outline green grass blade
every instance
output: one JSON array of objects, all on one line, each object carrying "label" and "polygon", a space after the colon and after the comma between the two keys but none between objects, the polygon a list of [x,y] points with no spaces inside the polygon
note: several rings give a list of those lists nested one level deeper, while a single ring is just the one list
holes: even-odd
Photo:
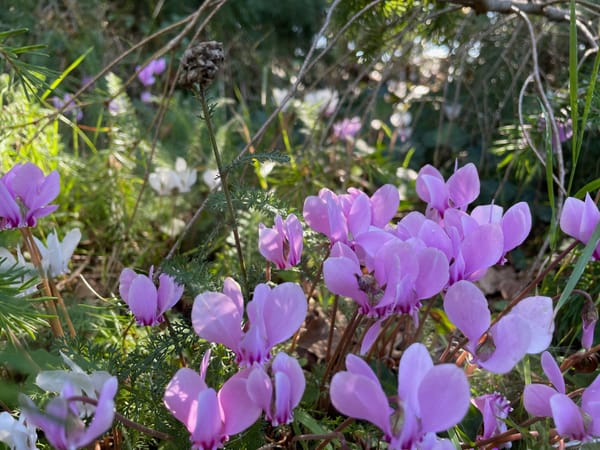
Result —
[{"label": "green grass blade", "polygon": [[592,235],[589,241],[580,255],[578,260],[556,305],[554,313],[554,317],[555,317],[560,308],[565,304],[583,273],[600,239],[600,221],[596,226]]},{"label": "green grass blade", "polygon": [[74,69],[78,67],[88,54],[92,51],[93,47],[90,47],[63,71],[58,77],[49,87],[43,94],[41,97],[42,100],[45,100],[51,92],[59,86],[62,82]]}]

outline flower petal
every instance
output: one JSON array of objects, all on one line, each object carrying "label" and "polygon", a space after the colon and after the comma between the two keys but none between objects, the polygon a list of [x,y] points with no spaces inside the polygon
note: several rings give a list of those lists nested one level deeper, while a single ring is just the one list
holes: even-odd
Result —
[{"label": "flower petal", "polygon": [[487,300],[479,288],[470,282],[462,280],[449,287],[444,298],[444,309],[450,321],[475,345],[479,339],[489,327],[491,322],[491,315],[488,308]]},{"label": "flower petal", "polygon": [[209,341],[217,342],[226,345],[236,353],[243,335],[241,328],[242,317],[239,311],[235,300],[224,294],[216,292],[206,292],[196,296],[191,313],[193,328],[200,337]]}]

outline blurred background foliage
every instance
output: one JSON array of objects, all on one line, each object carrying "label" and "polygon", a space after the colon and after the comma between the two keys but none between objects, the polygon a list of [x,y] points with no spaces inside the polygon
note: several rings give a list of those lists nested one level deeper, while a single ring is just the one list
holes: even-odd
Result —
[{"label": "blurred background foliage", "polygon": [[[480,202],[506,206],[525,199],[533,210],[534,229],[523,250],[510,256],[519,272],[563,245],[559,238],[545,255],[537,254],[547,234],[552,215],[545,170],[524,139],[519,119],[520,92],[532,70],[532,44],[526,23],[515,15],[466,8],[460,1],[367,0],[234,0],[210,3],[193,29],[180,36],[184,23],[204,3],[199,1],[8,0],[0,14],[0,172],[17,162],[30,161],[61,174],[60,208],[44,227],[81,227],[83,236],[73,267],[84,274],[94,293],[72,279],[65,283],[67,302],[79,312],[79,327],[89,339],[70,343],[64,348],[86,357],[92,369],[107,369],[130,381],[123,412],[162,431],[180,430],[179,444],[186,436],[163,412],[140,406],[160,403],[161,387],[173,371],[173,360],[162,360],[161,352],[181,345],[197,366],[202,350],[185,329],[193,296],[206,289],[221,289],[223,277],[238,272],[235,252],[220,190],[211,190],[216,170],[199,104],[192,94],[174,86],[180,57],[203,20],[207,19],[198,39],[223,41],[227,59],[209,94],[218,145],[228,166],[251,285],[261,279],[265,266],[257,251],[257,227],[261,221],[270,227],[275,214],[301,213],[304,198],[325,186],[339,191],[352,185],[371,192],[386,182],[400,186],[402,213],[424,209],[414,191],[415,170],[430,162],[448,176],[457,164],[476,163],[482,183]],[[535,35],[542,85],[565,136],[562,146],[567,178],[575,172],[571,195],[589,183],[600,180],[598,140],[600,117],[598,84],[587,120],[579,162],[573,168],[572,155],[569,55],[569,22],[529,15]],[[146,344],[135,347],[130,341],[126,357],[115,351],[128,327],[126,311],[116,298],[116,280],[123,266],[146,270],[154,263],[186,283],[181,321],[174,324],[173,334],[144,337]],[[177,157],[183,157],[200,179],[188,192],[159,197],[147,184],[148,175],[160,167],[173,167]],[[531,84],[522,94],[523,126],[534,144],[546,154],[545,122],[538,95]],[[587,87],[595,74],[593,46],[580,32],[576,49],[578,64],[577,104],[583,109]],[[310,233],[300,271],[279,272],[276,276],[308,284],[318,268],[324,246]],[[556,345],[576,345],[579,304],[563,310]],[[20,384],[34,371],[3,346],[4,376]],[[167,68],[151,87],[142,86],[135,69],[160,56],[166,58]],[[352,142],[334,137],[333,125],[343,118],[359,117],[360,129]],[[248,144],[275,109],[284,92],[297,83],[297,92],[256,141]],[[582,25],[597,34],[600,10],[590,5],[577,8]],[[208,197],[205,207],[181,243],[175,258],[162,262],[183,229]],[[34,358],[41,367],[55,366],[40,332]],[[39,320],[26,303],[24,334],[39,329]],[[554,296],[565,279],[559,274],[543,283],[543,292]],[[134,382],[160,360],[162,379]],[[80,92],[73,104],[58,112],[54,99]],[[598,296],[593,273],[582,280],[582,287]],[[132,449],[151,445],[137,434],[131,437]],[[0,400],[14,407],[14,391],[0,392]],[[334,96],[340,101],[315,103],[315,94]],[[97,308],[93,330],[89,328],[87,308]],[[0,245],[13,244],[14,236],[1,232]],[[117,307],[118,314],[99,313],[106,304]],[[246,145],[250,149],[243,160],[235,160]],[[217,376],[223,379],[231,367],[221,367]],[[307,66],[300,72],[312,46],[314,50]],[[140,94],[150,90],[151,101],[143,101]],[[500,289],[491,292],[502,302]],[[260,437],[263,429],[249,431]],[[568,1],[557,5],[568,10]]]}]

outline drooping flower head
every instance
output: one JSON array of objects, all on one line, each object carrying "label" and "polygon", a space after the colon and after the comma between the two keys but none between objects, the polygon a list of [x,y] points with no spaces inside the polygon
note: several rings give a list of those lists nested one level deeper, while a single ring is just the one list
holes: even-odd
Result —
[{"label": "drooping flower head", "polygon": [[588,441],[595,437],[600,436],[600,382],[600,375],[584,390],[581,399],[581,406],[577,405],[566,393],[565,383],[560,368],[550,353],[544,352],[541,359],[543,371],[554,387],[543,384],[529,384],[525,387],[523,395],[523,404],[528,413],[534,416],[545,417],[552,417],[556,426],[556,430],[560,436],[584,442]]},{"label": "drooping flower head", "polygon": [[52,171],[49,175],[45,176],[40,168],[33,163],[15,164],[0,180],[0,230],[5,229],[35,226],[39,218],[49,215],[56,210],[58,206],[48,204],[58,196],[60,189],[60,177],[57,171]]},{"label": "drooping flower head", "polygon": [[434,366],[427,350],[422,344],[416,343],[407,348],[400,362],[398,376],[397,404],[392,408],[373,370],[361,359],[351,354],[346,357],[346,371],[337,372],[331,380],[330,396],[332,403],[337,410],[350,417],[369,421],[383,431],[385,440],[389,443],[389,448],[395,450],[414,450],[440,448],[452,448],[447,441],[438,439],[436,433],[444,431],[460,422],[468,410],[470,394],[468,381],[463,371],[453,364],[443,364]]},{"label": "drooping flower head", "polygon": [[57,450],[73,450],[85,447],[94,441],[111,427],[113,421],[115,406],[114,399],[118,386],[117,377],[111,377],[103,384],[95,409],[94,416],[87,426],[80,417],[74,401],[70,399],[76,395],[70,383],[65,384],[60,396],[50,400],[46,406],[46,412],[41,412],[33,402],[27,396],[21,396],[23,414],[28,422],[43,430],[45,436],[49,443]]},{"label": "drooping flower head", "polygon": [[61,243],[58,239],[57,231],[49,233],[46,239],[46,245],[34,236],[34,239],[42,257],[42,266],[48,277],[56,277],[65,274],[69,272],[68,266],[74,251],[78,244],[81,238],[81,233],[78,228],[74,228],[65,234]]},{"label": "drooping flower head", "polygon": [[263,224],[259,224],[259,250],[262,256],[268,260],[276,264],[279,269],[288,269],[295,265],[300,261],[303,247],[303,234],[302,225],[294,214],[291,214],[283,221],[280,215],[276,215],[274,228],[266,228]]},{"label": "drooping flower head", "polygon": [[[587,244],[591,237],[595,228],[600,220],[600,211],[587,192],[585,202],[573,197],[566,198],[561,215],[560,222],[560,227],[563,232],[583,243]],[[593,252],[591,259],[596,260],[600,259],[600,242]]]},{"label": "drooping flower head", "polygon": [[256,421],[261,413],[261,409],[250,397],[248,393],[248,371],[239,372],[226,381],[218,392],[206,385],[205,378],[210,353],[206,352],[200,374],[189,368],[179,369],[166,387],[164,402],[169,412],[185,425],[189,432],[192,449],[203,450],[215,450],[223,447],[229,436],[242,432]]},{"label": "drooping flower head", "polygon": [[[510,405],[510,401],[505,397],[499,393],[496,392],[492,394],[484,394],[473,399],[473,403],[481,413],[483,417],[483,433],[476,439],[481,440],[489,439],[497,435],[506,432],[507,428],[505,420],[513,409]],[[498,448],[511,448],[512,444],[508,442],[500,445]]]},{"label": "drooping flower head", "polygon": [[223,292],[204,292],[195,298],[192,310],[192,323],[196,332],[202,339],[223,344],[235,352],[238,365],[249,366],[255,363],[263,364],[270,359],[272,347],[290,338],[298,329],[304,321],[307,311],[307,303],[305,295],[299,285],[289,282],[283,283],[273,288],[265,284],[258,284],[255,289],[253,299],[246,306],[248,321],[244,332],[242,326],[244,309],[243,298],[239,284],[230,278],[225,278]]},{"label": "drooping flower head", "polygon": [[467,206],[479,196],[480,188],[480,182],[477,170],[474,164],[470,163],[454,171],[454,174],[446,181],[437,169],[430,165],[424,166],[419,172],[416,183],[416,187],[417,193],[421,199],[427,203],[427,216],[437,221],[443,219],[445,211],[450,208],[455,208],[462,211],[466,210]]},{"label": "drooping flower head", "polygon": [[248,377],[248,393],[250,397],[265,413],[266,418],[274,426],[291,423],[293,419],[293,411],[299,404],[305,389],[306,382],[303,372],[297,360],[280,351],[273,360],[268,370],[264,366],[255,365],[251,368]]},{"label": "drooping flower head", "polygon": [[127,268],[122,271],[119,279],[120,283],[119,290],[121,297],[129,307],[139,325],[153,326],[163,322],[164,318],[164,313],[175,305],[180,299],[183,293],[184,287],[176,283],[172,276],[165,274],[159,274],[159,286],[157,290],[153,280],[153,267],[151,267],[148,276],[137,274],[131,269]]}]

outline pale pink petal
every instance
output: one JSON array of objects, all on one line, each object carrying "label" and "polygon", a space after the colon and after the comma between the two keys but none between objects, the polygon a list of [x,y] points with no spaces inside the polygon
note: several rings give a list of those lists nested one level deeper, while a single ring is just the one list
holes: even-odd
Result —
[{"label": "pale pink petal", "polygon": [[470,216],[476,220],[478,224],[482,225],[485,224],[492,224],[501,223],[502,219],[503,212],[503,208],[497,205],[490,204],[488,205],[481,205],[474,208],[470,214]]},{"label": "pale pink petal", "polygon": [[556,361],[549,352],[545,351],[542,355],[541,360],[542,367],[544,372],[549,380],[554,386],[558,393],[565,394],[566,392],[564,379],[561,371]]},{"label": "pale pink petal", "polygon": [[473,201],[479,196],[480,188],[480,182],[476,167],[473,163],[469,163],[457,170],[447,181],[447,187],[449,194],[449,198],[451,202],[450,206],[460,209],[466,208],[467,205]]},{"label": "pale pink petal", "polygon": [[390,222],[396,214],[400,200],[398,188],[390,184],[386,184],[378,189],[370,198],[372,214],[371,221],[372,225],[382,228]]},{"label": "pale pink petal", "polygon": [[252,425],[260,417],[262,410],[249,396],[248,391],[247,379],[245,377],[246,373],[238,373],[225,382],[218,394],[218,398],[224,415],[225,423],[224,431],[226,435],[231,435],[239,433]]},{"label": "pale pink petal", "polygon": [[559,392],[549,386],[540,384],[530,384],[525,386],[523,394],[523,404],[528,413],[533,416],[544,417],[552,417],[552,411],[550,405],[550,399]]},{"label": "pale pink petal", "polygon": [[410,409],[420,416],[419,411],[419,386],[427,374],[433,367],[433,363],[428,351],[424,345],[420,343],[414,343],[406,349],[400,361],[398,371],[398,397],[408,404]]},{"label": "pale pink petal", "polygon": [[368,298],[366,294],[359,289],[358,278],[363,275],[357,262],[351,259],[344,257],[330,257],[324,262],[323,269],[323,276],[325,284],[330,291],[335,294],[351,298],[355,300],[362,305],[368,304]]},{"label": "pale pink petal", "polygon": [[159,316],[174,306],[180,299],[183,293],[184,287],[176,283],[173,277],[166,274],[162,274],[159,276],[158,299],[158,314]]},{"label": "pale pink petal", "polygon": [[289,257],[288,255],[289,264],[293,266],[300,262],[303,249],[303,229],[301,223],[294,214],[290,214],[286,219],[287,235],[289,246]]},{"label": "pale pink petal", "polygon": [[208,389],[203,379],[199,374],[192,370],[187,368],[183,368],[178,370],[166,387],[165,394],[163,399],[166,407],[172,415],[185,425],[189,432],[193,432],[197,425],[197,407],[198,397],[201,392]]},{"label": "pale pink petal", "polygon": [[352,234],[353,239],[368,230],[371,224],[371,210],[369,198],[364,192],[360,192],[353,202],[347,218],[348,229]]},{"label": "pale pink petal", "polygon": [[504,240],[502,230],[499,225],[490,224],[480,226],[472,233],[467,234],[461,245],[461,250],[465,263],[465,276],[472,281],[476,281],[484,275],[486,270],[497,262],[503,254]]},{"label": "pale pink petal", "polygon": [[585,430],[585,424],[579,407],[565,394],[557,394],[550,399],[550,404],[554,421],[557,431],[560,436],[567,437],[577,440],[585,440],[589,437]]},{"label": "pale pink petal", "polygon": [[[431,181],[432,179],[437,180],[436,186],[441,190],[446,190],[444,179],[438,170],[432,166],[428,164],[420,169],[417,177],[416,184],[416,190],[418,195],[421,199],[427,203],[432,203],[432,196],[430,191],[430,187],[425,179],[427,178]],[[447,198],[447,192],[446,195]]]},{"label": "pale pink petal", "polygon": [[119,292],[122,299],[128,304],[129,292],[132,281],[138,276],[132,269],[126,268],[120,273],[119,284]]},{"label": "pale pink petal", "polygon": [[300,403],[306,386],[306,384],[304,373],[297,359],[290,356],[280,351],[275,357],[271,366],[273,371],[285,373],[290,382],[291,390],[289,399],[293,409]]},{"label": "pale pink petal", "polygon": [[470,282],[466,281],[459,281],[449,287],[444,298],[444,309],[450,321],[461,330],[462,333],[475,345],[480,337],[486,332],[490,325],[491,321],[491,315],[488,308],[487,301],[485,297],[479,288]]},{"label": "pale pink petal", "polygon": [[387,436],[391,436],[390,417],[392,411],[390,407],[386,396],[380,384],[367,377],[348,372],[343,371],[335,374],[331,380],[330,389],[330,396],[332,404],[338,411],[347,416],[368,421],[380,428]]},{"label": "pale pink petal", "polygon": [[[368,352],[375,341],[379,335],[380,330],[381,332],[381,326],[384,319],[385,321],[385,317],[378,320],[368,329],[363,338],[360,349],[360,355],[364,355]],[[348,361],[346,364],[348,365]]]},{"label": "pale pink petal", "polygon": [[501,224],[504,236],[504,252],[507,252],[522,244],[528,235],[531,229],[532,223],[531,213],[528,204],[525,202],[519,202],[507,210],[502,219],[502,224]]},{"label": "pale pink petal", "polygon": [[264,308],[264,321],[266,329],[268,344],[272,346],[288,339],[298,330],[306,318],[307,310],[307,299],[302,289],[297,283],[285,282],[277,286],[270,291],[268,299],[265,303]]},{"label": "pale pink petal", "polygon": [[191,440],[195,446],[206,449],[210,449],[217,448],[216,445],[226,438],[227,435],[224,429],[224,419],[215,390],[211,388],[207,388],[199,393],[197,400],[197,418],[194,428],[187,427],[191,434]]},{"label": "pale pink petal", "polygon": [[469,384],[463,370],[452,364],[442,364],[434,367],[426,373],[418,388],[418,398],[421,421],[423,431],[436,433],[444,431],[460,422],[469,408],[470,394]]},{"label": "pale pink petal", "polygon": [[283,236],[273,229],[264,227],[264,225],[260,224],[259,229],[259,251],[264,258],[276,264],[279,269],[285,268],[286,262],[283,256]]},{"label": "pale pink petal", "polygon": [[247,380],[247,389],[248,395],[252,401],[264,411],[270,414],[273,391],[273,388],[271,380],[262,366],[256,365],[250,369],[250,373]]},{"label": "pale pink petal", "polygon": [[449,266],[447,257],[440,251],[434,248],[428,248],[418,253],[419,275],[416,280],[415,285],[415,289],[418,299],[425,299],[433,296],[440,292],[448,282],[449,276]]},{"label": "pale pink petal", "polygon": [[493,340],[495,348],[489,356],[478,351],[477,354],[479,365],[491,372],[498,374],[503,374],[509,372],[525,355],[531,339],[531,331],[528,324],[523,319],[516,315],[507,315],[499,320],[490,330],[490,335]]},{"label": "pale pink petal", "polygon": [[241,318],[244,311],[244,302],[242,293],[240,285],[231,277],[226,277],[224,281],[223,290],[223,294],[230,298],[233,302]]},{"label": "pale pink petal", "polygon": [[241,328],[242,318],[235,300],[222,293],[212,292],[206,292],[196,296],[191,313],[193,328],[200,337],[209,341],[221,343],[233,350],[237,352],[239,344],[243,336]]},{"label": "pale pink petal", "polygon": [[137,275],[131,283],[129,291],[127,303],[137,322],[144,325],[154,325],[157,319],[157,290],[153,282],[147,276],[141,275]]},{"label": "pale pink petal", "polygon": [[550,344],[554,330],[553,309],[552,298],[543,296],[533,296],[525,298],[521,301],[513,308],[509,314],[517,314],[528,323],[531,330],[531,340],[527,349],[527,353],[531,354],[543,352]]}]

